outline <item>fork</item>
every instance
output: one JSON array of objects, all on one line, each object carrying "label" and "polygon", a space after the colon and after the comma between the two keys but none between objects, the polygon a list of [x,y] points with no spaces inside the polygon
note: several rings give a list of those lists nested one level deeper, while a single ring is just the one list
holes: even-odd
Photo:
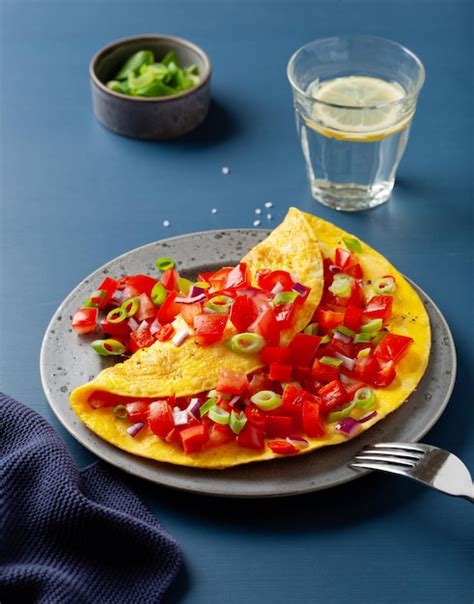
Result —
[{"label": "fork", "polygon": [[464,497],[474,504],[474,485],[469,471],[465,465],[459,458],[445,450],[427,444],[411,443],[389,442],[365,446],[348,465],[354,469],[363,469],[376,470],[396,474],[410,478],[450,495]]}]

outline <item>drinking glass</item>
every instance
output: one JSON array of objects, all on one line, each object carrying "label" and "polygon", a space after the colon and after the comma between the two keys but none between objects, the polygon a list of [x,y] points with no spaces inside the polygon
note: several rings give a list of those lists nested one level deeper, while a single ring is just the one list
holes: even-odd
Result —
[{"label": "drinking glass", "polygon": [[313,197],[323,204],[337,210],[354,211],[376,207],[388,200],[394,185],[396,171],[406,146],[418,96],[425,79],[424,67],[418,57],[398,43],[380,38],[365,36],[340,36],[313,41],[299,49],[290,59],[287,72],[293,93],[297,127]]}]

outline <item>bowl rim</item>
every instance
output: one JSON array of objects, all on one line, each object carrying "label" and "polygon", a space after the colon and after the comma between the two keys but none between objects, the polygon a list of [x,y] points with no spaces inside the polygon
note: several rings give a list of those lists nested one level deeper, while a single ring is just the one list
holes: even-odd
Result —
[{"label": "bowl rim", "polygon": [[[204,87],[210,79],[212,71],[212,65],[208,55],[204,50],[195,44],[185,39],[170,35],[160,34],[143,34],[139,35],[129,36],[116,40],[101,48],[92,58],[89,65],[89,75],[93,84],[109,95],[134,102],[145,103],[169,102],[189,95]],[[100,81],[96,73],[96,69],[98,64],[103,58],[122,45],[139,40],[147,40],[168,42],[179,46],[183,46],[193,51],[200,56],[204,63],[204,73],[200,83],[188,90],[171,95],[159,97],[146,97],[126,95],[111,90]]]}]

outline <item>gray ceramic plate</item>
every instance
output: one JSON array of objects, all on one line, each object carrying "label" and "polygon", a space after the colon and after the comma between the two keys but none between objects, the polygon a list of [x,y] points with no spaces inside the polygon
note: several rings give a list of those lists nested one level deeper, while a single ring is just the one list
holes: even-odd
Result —
[{"label": "gray ceramic plate", "polygon": [[250,464],[221,471],[186,468],[133,456],[105,442],[84,426],[70,409],[68,398],[70,390],[94,377],[108,362],[92,352],[89,347],[90,339],[76,337],[70,330],[70,317],[107,273],[114,276],[147,272],[155,275],[154,260],[165,255],[174,258],[184,274],[192,277],[203,271],[238,262],[244,253],[267,235],[267,230],[227,230],[202,232],[164,240],[144,246],[120,256],[98,269],[75,288],[56,311],[45,333],[41,351],[40,366],[43,387],[48,400],[58,419],[77,440],[99,457],[127,472],[154,482],[183,490],[220,496],[247,497],[265,497],[294,495],[327,488],[346,482],[363,475],[348,468],[347,463],[362,446],[375,441],[416,441],[422,438],[437,421],[448,402],[454,385],[456,369],[456,357],[454,344],[448,325],[438,309],[426,294],[417,288],[429,314],[432,327],[432,350],[428,369],[418,388],[401,408],[356,439],[339,446],[325,448],[306,455]]}]

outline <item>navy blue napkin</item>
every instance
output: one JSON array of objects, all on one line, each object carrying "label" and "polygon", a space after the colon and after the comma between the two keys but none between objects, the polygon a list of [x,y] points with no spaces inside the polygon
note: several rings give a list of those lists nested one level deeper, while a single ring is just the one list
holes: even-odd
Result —
[{"label": "navy blue napkin", "polygon": [[79,472],[62,440],[52,427],[35,411],[0,393],[0,603],[85,604],[158,603],[177,574],[181,564],[181,553],[176,542],[147,510],[136,496],[120,481],[119,472],[99,462]]}]

